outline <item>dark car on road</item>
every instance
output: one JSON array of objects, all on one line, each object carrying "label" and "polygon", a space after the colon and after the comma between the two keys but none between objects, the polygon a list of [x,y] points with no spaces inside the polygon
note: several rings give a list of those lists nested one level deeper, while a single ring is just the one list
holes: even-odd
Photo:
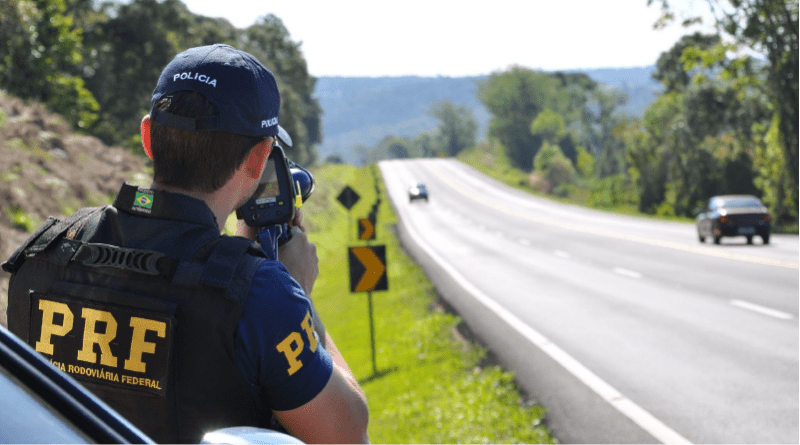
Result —
[{"label": "dark car on road", "polygon": [[771,225],[771,217],[768,210],[757,197],[750,195],[723,195],[710,198],[708,205],[697,217],[697,228],[699,241],[704,243],[706,238],[711,238],[715,244],[720,244],[721,237],[745,236],[748,244],[752,244],[753,237],[758,236],[763,240],[763,244],[769,244]]},{"label": "dark car on road", "polygon": [[412,202],[416,200],[423,200],[428,203],[428,191],[426,185],[423,183],[418,183],[411,186],[408,191],[409,195],[409,202]]}]

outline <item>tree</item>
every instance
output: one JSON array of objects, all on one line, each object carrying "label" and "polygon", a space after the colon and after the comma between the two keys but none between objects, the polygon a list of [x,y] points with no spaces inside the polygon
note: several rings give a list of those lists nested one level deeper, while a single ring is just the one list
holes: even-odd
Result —
[{"label": "tree", "polygon": [[378,143],[376,154],[383,153],[386,155],[379,158],[398,159],[405,159],[413,156],[412,145],[407,139],[395,136],[387,136]]},{"label": "tree", "polygon": [[413,140],[412,145],[415,151],[422,157],[435,157],[438,153],[436,149],[433,136],[430,133],[425,132],[421,133]]},{"label": "tree", "polygon": [[124,145],[140,151],[139,126],[142,117],[149,112],[152,92],[163,69],[186,45],[180,36],[186,36],[192,23],[187,8],[178,0],[134,0],[128,3],[107,4],[104,11],[108,18],[94,29],[93,33],[87,37],[96,53],[95,68],[87,79],[88,86],[100,103],[100,119],[91,131],[107,144]]},{"label": "tree", "polygon": [[566,131],[565,120],[560,114],[556,113],[549,109],[544,109],[534,120],[531,125],[531,133],[541,138],[543,142],[547,142],[558,145],[561,151],[573,164],[577,164],[577,148],[574,142],[571,134]]},{"label": "tree", "polygon": [[[771,104],[777,116],[777,122],[786,161],[788,194],[794,203],[798,202],[798,127],[798,64],[798,0],[731,0],[723,3],[719,0],[707,0],[716,19],[717,34],[731,38],[737,46],[752,49],[763,53],[768,61],[766,82]],[[736,75],[736,71],[742,66],[742,57],[731,58],[717,57],[723,60],[725,69],[722,74],[730,77]],[[655,1],[661,2],[663,14],[657,25],[668,23],[675,17],[666,0],[648,0],[648,6]],[[699,21],[695,18],[684,22],[690,24]]]},{"label": "tree", "polygon": [[512,165],[525,171],[531,171],[533,159],[542,143],[541,137],[530,132],[531,124],[541,111],[548,108],[558,112],[567,107],[569,100],[567,92],[562,88],[560,80],[543,72],[538,72],[520,67],[515,67],[507,71],[492,74],[478,86],[478,98],[492,115],[489,132],[491,136],[496,138],[505,148]]},{"label": "tree", "polygon": [[538,176],[546,180],[546,193],[554,193],[560,196],[567,196],[568,190],[565,186],[575,182],[576,172],[570,160],[566,158],[557,145],[545,141],[540,149],[534,159],[534,170]]},{"label": "tree", "polygon": [[439,125],[434,137],[435,139],[434,143],[439,152],[447,156],[456,156],[463,150],[475,145],[477,133],[478,124],[472,113],[471,109],[463,105],[455,105],[447,99],[434,104],[429,113],[439,120]]},{"label": "tree", "polygon": [[769,66],[767,81],[772,102],[778,115],[780,133],[782,134],[792,192],[797,203],[798,183],[798,166],[800,162],[798,155],[798,128],[800,116],[798,112],[798,80],[800,60],[798,56],[798,0],[733,0],[734,10],[727,10],[719,5],[718,1],[711,2],[717,18],[718,28],[736,39],[741,44],[766,53]]},{"label": "tree", "polygon": [[76,28],[71,18],[65,15],[66,7],[64,0],[4,0],[0,5],[0,85],[10,93],[23,98],[42,102],[52,110],[62,115],[73,125],[79,129],[87,129],[97,118],[98,103],[86,87],[77,67],[81,62],[82,35],[80,29]]},{"label": "tree", "polygon": [[565,135],[565,125],[563,117],[549,109],[545,109],[535,118],[531,124],[531,134],[538,135],[546,142],[555,143]]},{"label": "tree", "polygon": [[684,36],[667,51],[661,54],[657,60],[656,65],[656,70],[653,74],[652,77],[660,82],[665,86],[666,92],[677,91],[684,91],[689,87],[693,76],[686,68],[684,58],[684,52],[690,48],[698,48],[706,50],[713,48],[721,43],[721,38],[717,35],[705,35],[697,32],[691,35]]},{"label": "tree", "polygon": [[589,139],[589,147],[594,151],[596,162],[595,169],[600,178],[623,173],[625,169],[624,160],[624,147],[619,139],[615,134],[614,129],[623,119],[616,114],[617,107],[625,104],[627,100],[627,95],[610,88],[598,88],[593,91],[589,102],[584,109],[583,118],[585,129]]},{"label": "tree", "polygon": [[589,178],[593,176],[595,171],[595,160],[593,156],[584,148],[579,146],[576,150],[577,153],[576,158],[576,169],[579,175],[584,178]]}]

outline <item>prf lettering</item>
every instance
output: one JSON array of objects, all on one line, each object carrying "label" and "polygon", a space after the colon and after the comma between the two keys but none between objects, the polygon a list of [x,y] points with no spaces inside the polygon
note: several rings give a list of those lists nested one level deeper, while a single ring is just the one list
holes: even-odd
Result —
[{"label": "prf lettering", "polygon": [[[81,316],[85,321],[83,336],[82,347],[77,353],[77,359],[81,361],[94,364],[98,363],[98,354],[94,352],[94,344],[98,345],[100,350],[99,364],[113,368],[118,366],[118,358],[112,355],[109,344],[116,336],[118,325],[116,320],[110,312],[88,308],[82,308]],[[67,305],[63,303],[41,299],[39,303],[39,309],[43,312],[41,335],[35,346],[36,351],[52,356],[55,348],[51,342],[52,336],[64,336],[72,330],[74,322],[74,315]],[[129,357],[124,362],[124,370],[145,373],[146,365],[142,360],[142,354],[155,352],[155,343],[145,341],[146,331],[154,331],[159,337],[164,338],[166,334],[166,323],[154,320],[135,317],[131,317],[130,325],[133,329],[133,333]],[[98,322],[105,322],[106,326],[105,333],[97,333],[96,326]],[[61,325],[55,324],[55,314],[61,314],[64,319]]]},{"label": "prf lettering", "polygon": [[[297,358],[306,346],[300,332],[295,331],[291,333],[277,345],[276,349],[280,352],[284,354],[289,366],[287,371],[290,376],[297,372],[303,365],[302,361]],[[309,310],[300,325],[309,342],[309,348],[312,353],[316,351],[318,344],[318,336],[314,328],[313,320]]]}]

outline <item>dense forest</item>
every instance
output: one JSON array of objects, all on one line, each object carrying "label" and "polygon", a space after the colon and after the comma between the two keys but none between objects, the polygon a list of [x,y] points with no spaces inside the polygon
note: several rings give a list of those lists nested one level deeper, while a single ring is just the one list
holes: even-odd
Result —
[{"label": "dense forest", "polygon": [[[639,118],[617,112],[630,99],[622,90],[607,87],[582,73],[548,73],[517,66],[491,73],[477,83],[477,98],[490,115],[486,144],[500,148],[515,168],[531,174],[538,190],[562,196],[585,192],[610,205],[625,204],[651,214],[691,216],[712,194],[753,193],[766,201],[778,222],[791,224],[798,219],[798,0],[708,0],[716,18],[716,34],[687,34],[659,57],[653,77],[663,85],[663,91]],[[288,156],[305,165],[319,161],[316,147],[322,139],[322,110],[314,93],[316,79],[309,75],[303,55],[279,18],[268,14],[246,29],[234,28],[228,21],[193,15],[180,0],[132,0],[126,3],[92,0],[3,0],[0,4],[0,88],[22,99],[38,101],[65,117],[76,131],[97,137],[109,145],[140,148],[138,129],[141,117],[149,111],[151,93],[161,70],[175,54],[188,47],[221,42],[244,49],[262,60],[277,76],[282,95],[281,122],[297,142]],[[438,123],[436,130],[411,137],[388,135],[374,147],[358,146],[352,148],[360,162],[415,156],[455,156],[476,144],[479,126],[469,107],[444,100],[436,102],[428,112]],[[661,7],[663,14],[657,26],[675,20],[667,0],[643,0]]]}]

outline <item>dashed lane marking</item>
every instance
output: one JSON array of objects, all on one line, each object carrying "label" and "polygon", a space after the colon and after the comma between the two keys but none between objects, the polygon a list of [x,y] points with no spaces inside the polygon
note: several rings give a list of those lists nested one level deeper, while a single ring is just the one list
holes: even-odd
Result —
[{"label": "dashed lane marking", "polygon": [[788,320],[794,318],[791,314],[752,303],[740,300],[730,300],[730,304],[734,306],[756,312],[765,315],[780,319]]},{"label": "dashed lane marking", "polygon": [[615,273],[632,278],[642,278],[642,274],[638,272],[623,268],[617,267],[613,269]]}]

